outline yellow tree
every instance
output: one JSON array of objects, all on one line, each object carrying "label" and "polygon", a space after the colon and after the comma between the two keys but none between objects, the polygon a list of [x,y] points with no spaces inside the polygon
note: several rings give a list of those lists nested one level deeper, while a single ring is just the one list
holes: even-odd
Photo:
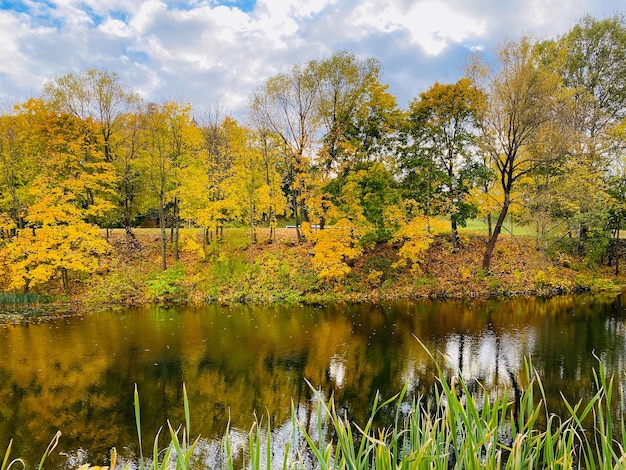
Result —
[{"label": "yellow tree", "polygon": [[228,198],[228,181],[234,171],[233,166],[232,155],[228,150],[228,137],[226,133],[222,111],[218,105],[204,110],[197,115],[202,143],[201,150],[194,164],[187,166],[184,170],[184,186],[180,189],[190,196],[182,199],[184,213],[198,225],[204,228],[203,244],[207,244],[214,233],[216,237],[223,235],[223,228],[225,223],[232,219],[231,204]]},{"label": "yellow tree", "polygon": [[431,262],[431,247],[436,235],[443,233],[446,229],[445,224],[440,220],[424,215],[416,215],[406,222],[401,224],[399,229],[395,232],[392,241],[396,242],[400,241],[402,244],[398,252],[399,259],[394,265],[394,267],[400,267],[409,265],[414,273],[428,273]]},{"label": "yellow tree", "polygon": [[39,169],[37,158],[40,152],[37,138],[31,131],[31,123],[32,117],[27,113],[21,112],[20,107],[16,105],[14,113],[0,116],[0,212],[2,216],[0,226],[3,236],[8,235],[7,230],[11,231],[24,228],[26,211],[32,199],[29,193],[30,186]]},{"label": "yellow tree", "polygon": [[201,135],[191,116],[191,106],[174,102],[166,102],[160,105],[155,104],[149,105],[146,117],[144,147],[142,151],[141,166],[146,182],[146,186],[158,210],[161,244],[161,266],[163,270],[167,269],[167,243],[166,228],[168,214],[171,208],[175,260],[178,259],[178,246],[180,211],[181,170],[192,163],[197,157],[201,143]]},{"label": "yellow tree", "polygon": [[244,223],[249,227],[250,239],[250,262],[254,261],[253,248],[256,239],[256,224],[267,218],[271,227],[276,224],[275,216],[284,214],[286,207],[286,200],[280,188],[281,179],[275,167],[277,155],[267,134],[255,132],[251,129],[240,125],[236,120],[226,117],[221,125],[224,138],[224,144],[220,152],[223,158],[231,163],[229,171],[222,181],[222,192],[224,196],[221,206],[222,210],[232,219],[238,220]]},{"label": "yellow tree", "polygon": [[[449,215],[454,247],[459,247],[458,225],[465,225],[466,220],[475,215],[476,209],[471,203],[468,196],[470,189],[483,171],[474,158],[479,118],[484,101],[482,94],[467,77],[453,84],[435,84],[411,103],[407,123],[410,144],[401,164],[407,175],[409,181],[420,178],[410,177],[421,172],[416,167],[433,167],[433,171],[427,172],[431,180],[427,185],[429,190],[433,188],[441,202],[442,207],[441,212]],[[423,187],[424,183],[418,184]]]},{"label": "yellow tree", "polygon": [[279,170],[280,161],[279,147],[276,136],[266,131],[258,131],[255,137],[256,144],[261,154],[262,168],[264,183],[260,188],[258,197],[259,203],[259,207],[258,211],[269,225],[269,232],[268,243],[275,243],[276,239],[277,217],[286,213],[287,209],[287,201],[281,186],[282,182],[282,176]]},{"label": "yellow tree", "polygon": [[142,110],[140,97],[123,84],[116,73],[91,68],[75,73],[71,73],[51,79],[44,85],[43,96],[47,103],[54,109],[81,119],[91,119],[96,126],[99,150],[103,153],[105,161],[113,164],[116,171],[115,192],[112,199],[116,203],[115,211],[108,214],[106,222],[110,223],[112,217],[116,223],[121,220],[126,228],[129,236],[133,237],[130,227],[132,220],[135,215],[140,197],[136,165],[138,128],[141,121],[138,117]]},{"label": "yellow tree", "polygon": [[90,119],[83,120],[69,114],[56,112],[38,100],[31,100],[21,106],[23,112],[30,115],[30,132],[40,151],[39,160],[40,172],[36,177],[29,191],[33,201],[27,211],[25,219],[30,228],[21,229],[7,246],[5,254],[11,278],[11,287],[27,290],[34,285],[47,282],[59,275],[65,289],[69,291],[69,277],[71,273],[89,273],[96,269],[99,255],[106,251],[107,243],[99,237],[98,228],[90,223],[111,209],[110,197],[115,179],[112,166],[104,161],[104,157],[97,145],[97,129]]},{"label": "yellow tree", "polygon": [[303,225],[304,234],[315,244],[313,257],[311,261],[313,267],[321,281],[337,282],[343,280],[351,270],[350,262],[358,257],[362,252],[362,248],[358,243],[359,238],[363,235],[363,229],[354,224],[350,219],[339,219],[336,224],[323,230],[312,230],[308,224]]},{"label": "yellow tree", "polygon": [[308,66],[297,65],[293,67],[290,73],[285,73],[272,77],[256,90],[251,99],[250,110],[255,124],[260,132],[270,132],[278,137],[281,145],[281,153],[284,159],[284,181],[289,190],[290,207],[294,217],[298,239],[302,237],[298,226],[304,218],[303,210],[308,189],[305,185],[308,179],[304,177],[309,171],[312,163],[316,136],[319,129],[319,115],[317,105],[319,84],[313,67],[309,64]]},{"label": "yellow tree", "polygon": [[[59,189],[49,188],[48,194],[33,206],[33,220],[43,215],[46,219],[39,222],[40,226],[36,231],[27,229],[20,230],[15,238],[7,246],[5,253],[10,282],[9,289],[21,289],[26,292],[34,286],[46,283],[58,276],[65,290],[70,291],[70,274],[91,274],[98,268],[100,256],[108,251],[108,245],[99,233],[99,228],[82,220],[80,212],[75,207],[72,200],[65,198]],[[30,223],[32,217],[26,216]]]},{"label": "yellow tree", "polygon": [[285,214],[286,206],[286,199],[283,194],[280,186],[281,178],[276,168],[277,153],[269,134],[262,132],[255,132],[251,129],[240,126],[236,121],[227,118],[223,124],[228,141],[228,152],[233,163],[233,171],[230,178],[226,180],[229,198],[232,202],[232,212],[243,222],[247,223],[250,233],[250,260],[253,260],[253,246],[256,241],[256,224],[265,219],[269,222],[271,231],[276,227],[276,216]]}]

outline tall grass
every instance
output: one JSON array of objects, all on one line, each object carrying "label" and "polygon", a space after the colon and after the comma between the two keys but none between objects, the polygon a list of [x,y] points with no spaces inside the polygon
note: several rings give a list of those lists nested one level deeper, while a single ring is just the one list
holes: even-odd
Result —
[{"label": "tall grass", "polygon": [[[269,418],[256,419],[248,435],[247,448],[237,452],[230,441],[230,424],[221,443],[223,469],[232,470],[242,468],[257,470],[266,469],[371,469],[388,470],[411,469],[540,469],[549,468],[572,469],[626,469],[626,426],[623,416],[616,420],[611,413],[615,401],[614,384],[601,363],[594,374],[597,391],[589,400],[571,403],[564,399],[568,416],[558,416],[547,411],[544,389],[539,375],[528,363],[526,368],[531,384],[517,396],[510,397],[506,392],[494,397],[479,387],[479,394],[472,393],[466,382],[457,376],[447,380],[441,368],[437,367],[437,386],[432,398],[417,396],[406,406],[408,384],[397,395],[386,400],[375,397],[369,419],[361,425],[350,421],[346,414],[338,410],[332,396],[327,400],[321,392],[312,387],[316,415],[311,419],[302,420],[294,405],[291,420],[291,435],[286,444],[277,443]],[[165,449],[159,449],[159,432],[155,438],[151,457],[145,457],[142,445],[139,395],[136,389],[134,401],[139,442],[139,461],[132,467],[144,470],[186,469],[199,468],[199,462],[194,460],[194,453],[198,439],[190,441],[190,413],[186,391],[183,385],[185,424],[175,430],[168,421],[169,443]],[[26,467],[20,459],[9,461],[12,443],[8,445],[0,470],[13,470]],[[376,427],[374,418],[383,410],[392,411],[393,421],[385,427]],[[42,459],[39,468],[59,440],[56,435]],[[111,468],[115,468],[117,456],[114,448],[111,455]],[[623,411],[625,396],[621,391],[619,401]],[[276,443],[284,447],[276,453]]]},{"label": "tall grass", "polygon": [[[442,370],[438,368],[437,390],[432,400],[422,396],[416,397],[406,412],[404,404],[407,392],[406,385],[399,394],[385,401],[375,397],[370,418],[362,427],[338,411],[333,398],[325,400],[320,392],[314,390],[318,407],[318,420],[310,431],[292,415],[293,426],[292,433],[302,436],[305,444],[280,462],[272,462],[267,458],[261,461],[259,451],[263,444],[269,453],[272,436],[268,428],[264,434],[250,433],[249,463],[239,467],[234,466],[231,459],[227,468],[305,469],[311,467],[305,458],[309,454],[314,456],[314,469],[375,469],[388,470],[411,469],[537,469],[552,468],[619,469],[626,468],[626,432],[624,419],[620,418],[615,422],[610,412],[613,401],[613,379],[608,379],[602,363],[595,373],[597,392],[589,401],[572,404],[565,401],[570,416],[560,417],[547,411],[543,385],[539,374],[527,363],[527,373],[533,377],[530,384],[518,397],[509,397],[506,392],[492,399],[484,389],[480,397],[471,393],[466,382],[461,378],[446,379]],[[394,422],[385,428],[374,427],[374,419],[380,410],[395,407]]]},{"label": "tall grass", "polygon": [[50,303],[51,299],[50,296],[31,293],[4,292],[0,292],[0,305],[17,305],[32,304],[45,304]]}]

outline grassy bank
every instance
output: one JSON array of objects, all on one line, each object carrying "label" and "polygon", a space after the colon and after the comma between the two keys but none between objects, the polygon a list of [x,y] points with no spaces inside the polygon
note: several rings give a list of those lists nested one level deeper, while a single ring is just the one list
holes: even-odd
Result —
[{"label": "grassy bank", "polygon": [[477,227],[462,233],[462,247],[456,250],[451,244],[447,235],[440,236],[434,241],[423,269],[416,271],[406,267],[397,267],[399,246],[388,243],[370,244],[358,258],[349,263],[349,271],[343,279],[333,281],[321,280],[312,263],[314,248],[310,242],[297,243],[294,229],[279,229],[277,243],[267,244],[268,231],[258,230],[257,243],[250,247],[247,230],[241,229],[226,229],[223,239],[203,246],[201,234],[193,229],[182,232],[180,260],[176,263],[170,250],[167,271],[158,269],[160,256],[157,232],[146,229],[136,231],[142,248],[138,251],[129,248],[121,231],[111,233],[112,252],[104,261],[99,272],[83,285],[76,285],[77,299],[90,300],[95,303],[132,304],[179,302],[186,303],[280,302],[284,303],[348,301],[369,301],[420,298],[457,298],[516,295],[549,295],[569,292],[620,288],[624,279],[599,263],[589,264],[584,258],[567,255],[545,256],[536,249],[534,239],[527,235],[503,235],[496,249],[491,271],[487,273],[480,269],[486,236]]},{"label": "grassy bank", "polygon": [[[341,279],[323,280],[312,260],[316,249],[311,242],[297,242],[295,229],[279,229],[276,243],[268,243],[268,230],[257,230],[257,242],[250,247],[248,230],[231,228],[225,230],[223,238],[204,244],[201,230],[182,229],[179,260],[175,261],[172,243],[168,245],[167,271],[160,270],[160,252],[159,233],[157,229],[136,229],[135,233],[139,244],[129,243],[123,230],[111,230],[108,235],[111,250],[100,259],[100,267],[96,273],[82,277],[75,275],[71,278],[69,296],[63,289],[58,279],[40,287],[28,298],[62,298],[74,305],[94,307],[176,303],[198,304],[209,303],[325,303],[339,301],[370,301],[421,298],[457,298],[526,295],[550,295],[581,291],[619,289],[624,283],[624,275],[614,275],[614,268],[598,263],[590,263],[584,257],[555,253],[548,256],[536,249],[534,239],[524,227],[513,228],[513,235],[503,234],[496,248],[490,272],[486,273],[480,268],[486,239],[485,226],[474,224],[461,233],[461,248],[452,247],[448,235],[440,235],[434,241],[420,270],[398,265],[400,245],[385,242],[366,246],[360,256],[347,263],[348,273]],[[24,298],[11,293],[0,298],[0,303],[17,302]]]},{"label": "grassy bank", "polygon": [[[469,386],[461,377],[446,378],[440,368],[434,401],[419,396],[406,406],[406,387],[396,396],[384,401],[375,397],[370,418],[366,423],[355,423],[335,407],[333,399],[327,400],[316,391],[316,418],[304,423],[293,410],[288,443],[278,453],[273,443],[275,436],[269,422],[260,420],[252,425],[243,448],[233,446],[227,428],[220,447],[222,468],[229,470],[243,468],[262,469],[400,469],[509,469],[554,468],[618,469],[626,466],[626,424],[623,417],[613,418],[612,413],[617,401],[623,402],[624,396],[615,397],[614,380],[607,377],[601,364],[594,374],[596,392],[587,402],[567,403],[568,416],[555,416],[546,409],[541,380],[529,365],[527,372],[532,378],[530,385],[517,396],[500,395],[492,398],[486,393],[471,393]],[[176,429],[168,424],[169,443],[164,450],[156,445],[145,453],[140,445],[136,463],[117,464],[118,458],[114,448],[108,467],[79,467],[97,469],[103,468],[178,469],[204,468],[195,451],[196,442],[189,437],[192,418],[183,388],[185,423]],[[9,470],[23,465],[19,459],[10,460],[11,446],[10,442],[0,466],[0,470]],[[391,411],[392,421],[385,429],[373,425],[375,416],[384,410]],[[135,408],[138,437],[141,443],[141,427],[139,397],[135,391]],[[46,451],[38,468],[44,468],[45,460],[61,437],[57,434]]]}]

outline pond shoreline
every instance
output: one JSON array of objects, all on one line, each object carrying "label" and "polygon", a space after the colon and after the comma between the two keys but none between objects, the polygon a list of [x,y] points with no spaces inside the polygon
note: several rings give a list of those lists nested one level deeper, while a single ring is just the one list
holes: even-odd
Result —
[{"label": "pond shoreline", "polygon": [[539,290],[518,292],[483,293],[460,297],[450,297],[443,294],[435,294],[417,297],[380,297],[375,295],[367,296],[326,299],[322,300],[318,298],[306,299],[296,303],[288,302],[257,302],[253,300],[238,301],[226,303],[221,302],[191,303],[147,303],[127,305],[110,303],[96,305],[91,302],[73,301],[53,302],[42,304],[25,304],[4,305],[0,310],[0,327],[9,325],[30,324],[36,324],[71,317],[78,317],[98,312],[121,310],[128,308],[148,308],[152,307],[167,308],[198,308],[217,305],[222,307],[249,306],[287,307],[296,305],[303,306],[322,306],[346,304],[381,304],[399,302],[422,301],[445,302],[443,301],[506,300],[529,298],[545,299],[587,294],[596,295],[607,293],[617,295],[623,290],[617,287],[610,289],[599,289],[577,287],[569,291],[560,287],[552,287]]},{"label": "pond shoreline", "polygon": [[[129,246],[123,233],[111,232],[109,240],[111,251],[101,258],[98,271],[82,279],[73,279],[70,293],[64,291],[58,280],[38,288],[38,293],[49,297],[52,302],[43,304],[0,302],[0,310],[10,310],[8,323],[18,321],[20,316],[40,321],[47,315],[33,314],[33,310],[51,311],[50,318],[99,310],[154,305],[186,305],[190,306],[255,304],[272,305],[326,305],[334,303],[388,302],[430,299],[435,300],[491,299],[529,297],[548,297],[591,292],[619,292],[626,284],[626,278],[623,274],[615,275],[613,267],[588,264],[585,260],[562,254],[548,259],[534,247],[534,238],[503,236],[494,255],[490,272],[486,273],[480,268],[484,245],[484,234],[463,234],[461,249],[454,249],[446,236],[438,237],[429,252],[427,262],[418,268],[396,266],[398,247],[388,243],[380,243],[369,248],[363,255],[348,266],[349,272],[340,280],[321,280],[311,264],[312,246],[309,242],[297,243],[292,232],[283,230],[276,244],[258,243],[254,246],[254,261],[250,262],[250,253],[245,232],[235,231],[226,234],[223,241],[209,246],[191,249],[189,243],[183,243],[179,261],[168,260],[168,270],[158,269],[159,242],[148,231],[136,233],[140,248]],[[19,315],[21,309],[27,309],[28,315]],[[7,323],[0,313],[0,323]]]}]

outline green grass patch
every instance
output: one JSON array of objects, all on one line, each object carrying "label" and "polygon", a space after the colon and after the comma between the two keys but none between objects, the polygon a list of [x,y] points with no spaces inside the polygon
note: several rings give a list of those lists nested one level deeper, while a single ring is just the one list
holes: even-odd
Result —
[{"label": "green grass patch", "polygon": [[[534,228],[530,226],[521,225],[514,222],[511,223],[507,217],[501,233],[504,235],[512,234],[516,236],[534,236],[535,234]],[[481,219],[473,219],[469,220],[468,219],[465,227],[459,227],[459,233],[467,233],[488,234],[488,225],[486,221]],[[491,226],[495,226],[495,218]]]}]

